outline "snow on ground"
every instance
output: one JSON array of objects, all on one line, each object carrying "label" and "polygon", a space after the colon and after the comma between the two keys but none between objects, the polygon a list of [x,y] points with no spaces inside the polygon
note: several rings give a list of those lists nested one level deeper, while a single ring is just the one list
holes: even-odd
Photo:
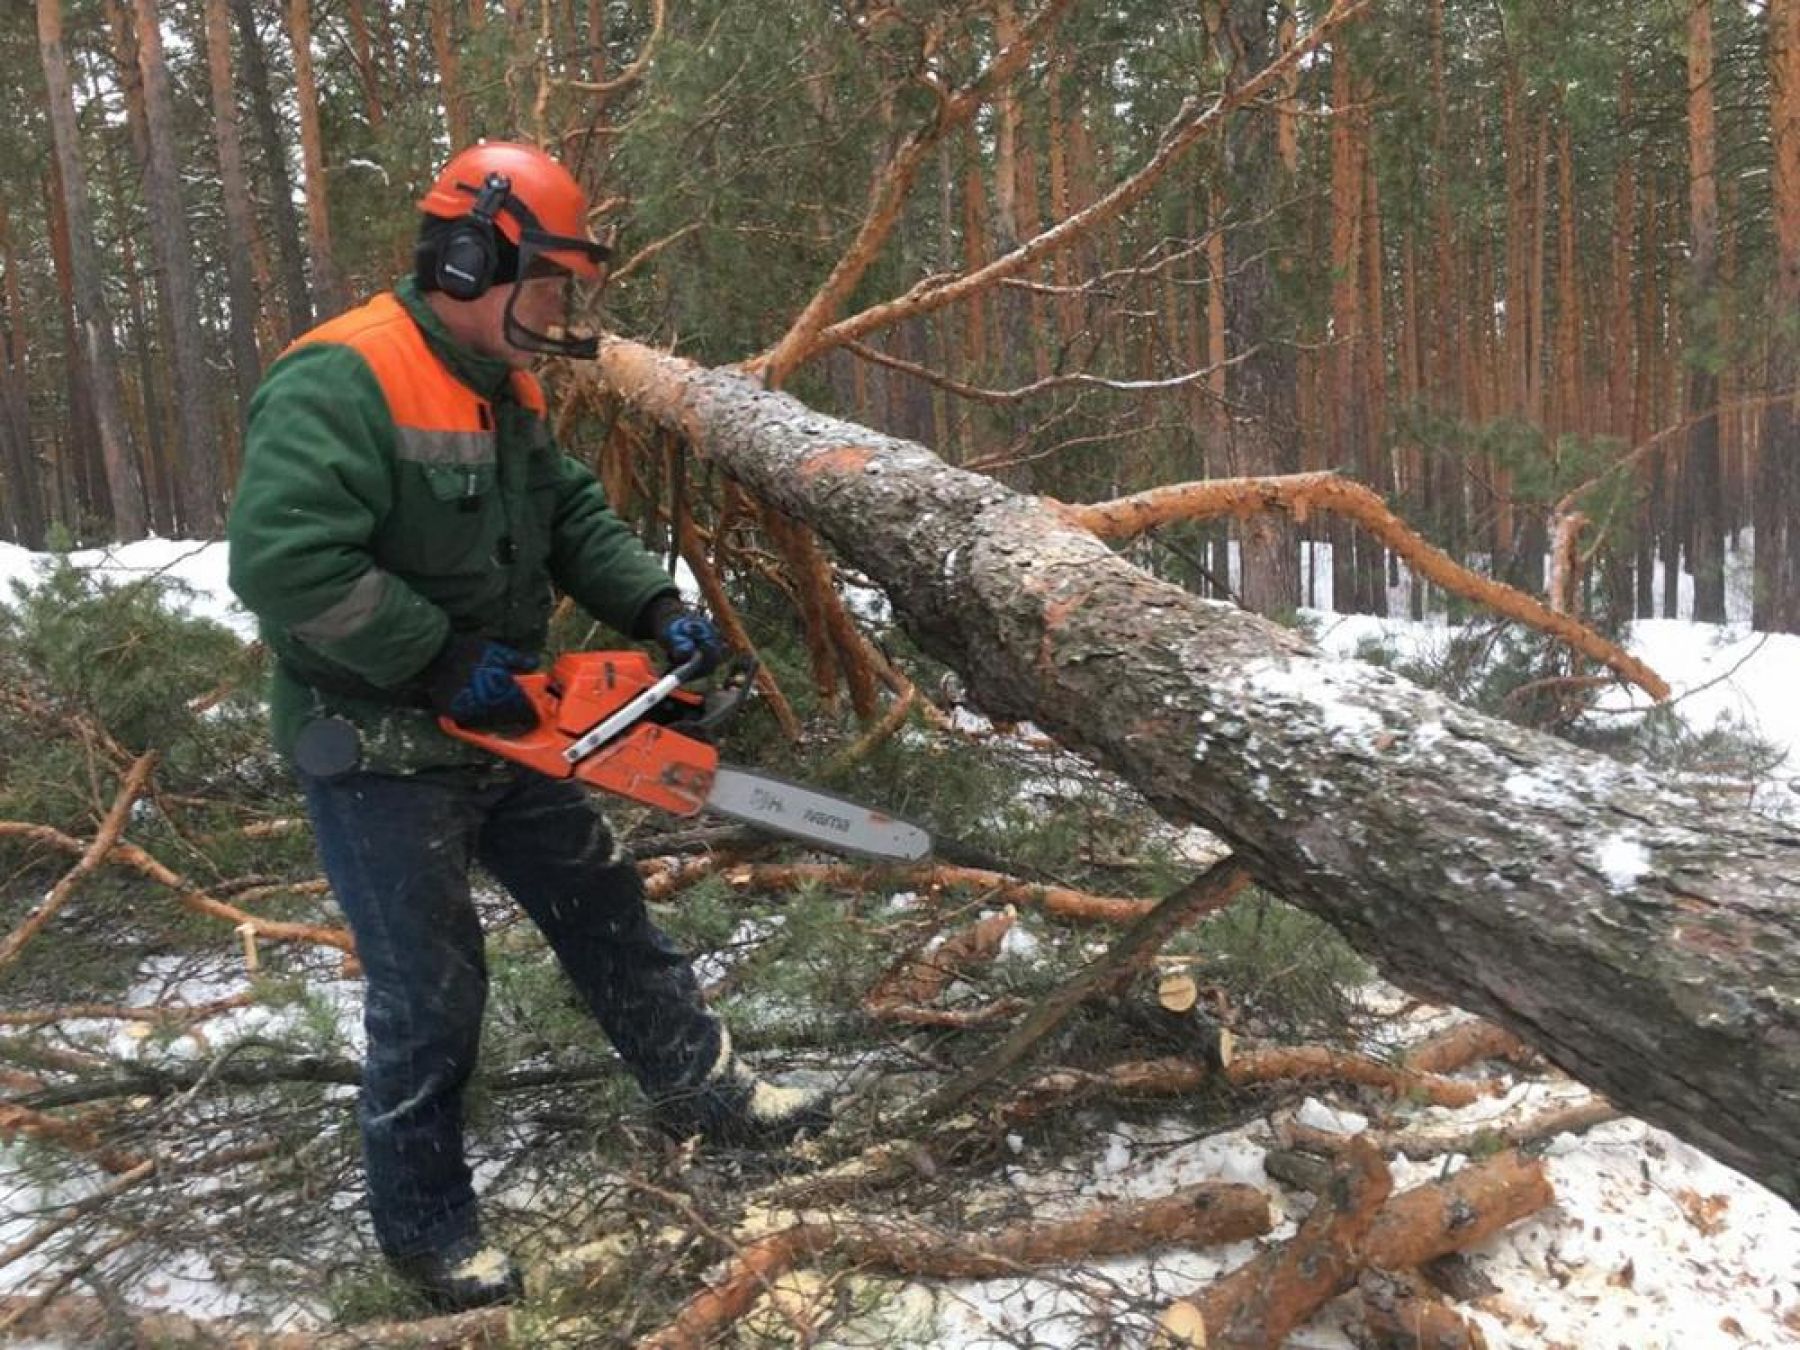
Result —
[{"label": "snow on ground", "polygon": [[[1558,1200],[1550,1210],[1492,1239],[1474,1254],[1477,1268],[1499,1291],[1466,1306],[1495,1347],[1644,1350],[1800,1346],[1800,1214],[1772,1193],[1663,1132],[1633,1120],[1621,1120],[1552,1143],[1546,1159]],[[816,1343],[826,1346],[953,1345],[961,1350],[1141,1343],[1149,1313],[1253,1255],[1254,1243],[1200,1252],[1170,1252],[999,1281],[883,1285],[875,1306]],[[1292,1233],[1307,1205],[1270,1184],[1260,1162],[1272,1139],[1265,1121],[1198,1139],[1190,1122],[1169,1119],[1097,1129],[1094,1150],[1074,1162],[1041,1157],[1015,1136],[1013,1162],[993,1179],[982,1203],[1059,1214],[1113,1197],[1154,1195],[1201,1179],[1243,1181],[1272,1190],[1279,1238]],[[1628,645],[1674,686],[1677,716],[1696,731],[1726,720],[1775,743],[1786,754],[1771,790],[1800,790],[1800,638],[1751,635],[1740,622],[1718,627],[1663,619],[1635,624]],[[193,589],[182,606],[248,637],[255,626],[228,595],[223,545],[149,540],[72,556],[120,580],[167,574]],[[1463,1109],[1399,1107],[1409,1125],[1470,1126],[1504,1112],[1531,1114],[1583,1091],[1564,1079],[1546,1076],[1506,1078],[1502,1094]],[[1409,655],[1425,654],[1450,636],[1442,625],[1317,614],[1326,651],[1347,656],[1371,638]],[[203,1261],[177,1256],[138,1300],[207,1317],[234,1309],[232,1294],[208,1280]],[[1319,1350],[1345,1348],[1349,1301],[1340,1299],[1289,1342]],[[34,1226],[41,1216],[14,1205],[19,1179],[0,1148],[0,1182],[10,1202],[0,1221],[0,1249]],[[237,1037],[271,1032],[267,1010],[250,1009],[206,1028],[211,1051]],[[219,995],[218,987],[170,985],[161,971],[146,968],[142,993],[170,1001],[196,1002]],[[30,581],[42,560],[0,543],[0,601],[10,598],[7,580]],[[1314,1123],[1355,1127],[1354,1102],[1321,1098],[1305,1108]],[[360,1045],[355,988],[330,981],[352,1048]],[[1396,1187],[1420,1184],[1445,1164],[1396,1162]],[[0,1273],[0,1294],[18,1288],[33,1267],[27,1259]],[[1419,1035],[1445,1015],[1415,1008],[1406,1026]],[[182,1058],[203,1050],[180,1039],[155,1052]],[[1320,558],[1313,578],[1328,601],[1329,561]],[[1624,690],[1609,694],[1603,708],[1636,708]],[[1746,588],[1733,581],[1733,618],[1739,620]],[[139,1037],[103,1032],[141,1050]]]},{"label": "snow on ground", "polygon": [[[224,542],[197,542],[151,538],[132,543],[72,552],[66,556],[74,566],[93,571],[119,584],[154,577],[166,577],[178,583],[187,593],[176,597],[177,607],[183,612],[217,621],[245,638],[255,637],[255,620],[238,605],[227,584],[227,556]],[[0,541],[0,603],[8,603],[13,597],[10,581],[30,585],[50,563],[49,557]]]}]

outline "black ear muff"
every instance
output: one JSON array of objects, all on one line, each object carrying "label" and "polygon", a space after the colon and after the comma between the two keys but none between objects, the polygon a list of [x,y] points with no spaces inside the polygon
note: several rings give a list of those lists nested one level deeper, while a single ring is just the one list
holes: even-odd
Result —
[{"label": "black ear muff", "polygon": [[486,293],[495,281],[499,253],[494,221],[510,196],[510,180],[500,174],[490,174],[478,191],[459,184],[465,190],[476,194],[476,200],[468,215],[455,222],[438,240],[433,273],[437,288],[452,298],[461,301],[474,300]]}]

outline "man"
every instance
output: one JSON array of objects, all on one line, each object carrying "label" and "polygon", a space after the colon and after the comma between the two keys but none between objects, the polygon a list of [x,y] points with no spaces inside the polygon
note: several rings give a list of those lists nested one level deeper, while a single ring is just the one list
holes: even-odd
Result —
[{"label": "man", "polygon": [[637,872],[587,792],[482,752],[439,730],[440,714],[474,730],[520,730],[533,716],[513,673],[533,667],[547,632],[553,584],[622,634],[658,641],[672,662],[722,654],[713,624],[683,606],[668,577],[609,508],[593,475],[553,446],[541,388],[525,368],[538,352],[592,356],[595,343],[560,335],[569,283],[597,277],[607,251],[587,234],[585,193],[562,166],[530,146],[483,142],[453,157],[424,198],[414,277],[298,339],[271,369],[251,407],[241,478],[229,523],[231,582],[276,658],[271,703],[274,739],[299,774],[326,873],[353,932],[365,977],[366,1066],[359,1109],[372,1220],[384,1255],[437,1308],[467,1308],[516,1296],[517,1267],[482,1241],[460,1127],[463,1090],[476,1061],[486,988],[482,935],[470,895],[469,866],[479,861],[532,918],[671,1132],[776,1144],[829,1117],[821,1098],[760,1083],[733,1055],[727,1033],[703,1005],[690,964],[648,918]]}]

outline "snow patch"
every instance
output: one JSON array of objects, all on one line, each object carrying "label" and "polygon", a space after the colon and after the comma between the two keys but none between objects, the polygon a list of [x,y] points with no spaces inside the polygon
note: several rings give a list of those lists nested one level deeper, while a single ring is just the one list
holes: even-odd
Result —
[{"label": "snow patch", "polygon": [[1317,710],[1326,729],[1335,732],[1372,736],[1382,731],[1383,721],[1376,711],[1346,699],[1346,695],[1359,692],[1363,681],[1359,667],[1338,666],[1312,661],[1301,664],[1280,660],[1253,662],[1247,672],[1246,683],[1250,688],[1267,695],[1304,703]]},{"label": "snow patch", "polygon": [[1508,775],[1501,788],[1509,798],[1524,805],[1540,807],[1561,807],[1575,804],[1572,796],[1562,784],[1540,772],[1521,770]]},{"label": "snow patch", "polygon": [[1308,1097],[1296,1114],[1296,1120],[1300,1125],[1342,1136],[1353,1136],[1369,1129],[1369,1118],[1353,1111],[1334,1108],[1312,1097]]},{"label": "snow patch", "polygon": [[1613,834],[1601,846],[1598,856],[1598,868],[1606,878],[1611,889],[1616,893],[1633,889],[1642,877],[1651,870],[1652,860],[1648,850],[1634,837],[1624,834]]}]

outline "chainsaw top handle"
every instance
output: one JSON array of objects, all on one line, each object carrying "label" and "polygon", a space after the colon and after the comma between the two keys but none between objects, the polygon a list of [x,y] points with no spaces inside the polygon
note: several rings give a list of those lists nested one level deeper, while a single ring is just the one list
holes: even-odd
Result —
[{"label": "chainsaw top handle", "polygon": [[734,717],[740,710],[753,690],[760,663],[757,657],[748,653],[737,653],[716,671],[715,689],[707,694],[700,715],[680,722],[681,729],[707,733]]}]

